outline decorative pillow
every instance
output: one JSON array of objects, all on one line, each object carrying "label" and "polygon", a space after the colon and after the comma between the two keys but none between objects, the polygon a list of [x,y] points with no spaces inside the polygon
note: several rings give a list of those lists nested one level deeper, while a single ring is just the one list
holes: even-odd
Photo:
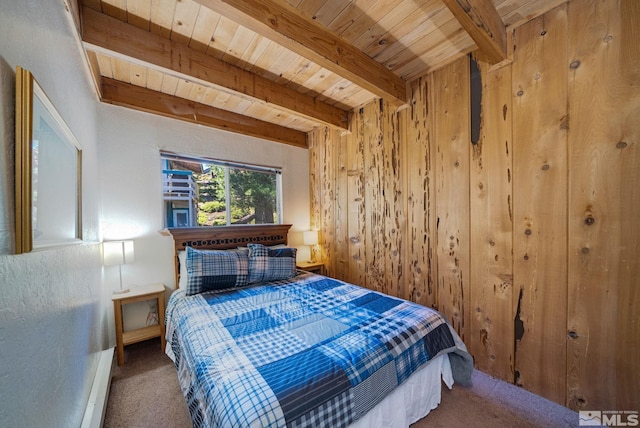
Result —
[{"label": "decorative pillow", "polygon": [[192,295],[212,290],[220,290],[241,287],[248,284],[248,257],[247,253],[234,250],[199,250],[187,247],[187,255],[186,259],[187,271],[187,278],[186,295]]},{"label": "decorative pillow", "polygon": [[271,249],[261,244],[248,244],[249,250],[249,283],[255,283],[285,279],[290,278],[296,275],[296,249],[287,247],[283,248]]}]

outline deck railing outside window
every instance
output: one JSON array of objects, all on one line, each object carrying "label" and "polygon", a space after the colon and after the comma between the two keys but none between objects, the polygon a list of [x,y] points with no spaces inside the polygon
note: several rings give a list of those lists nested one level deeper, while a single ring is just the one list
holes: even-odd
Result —
[{"label": "deck railing outside window", "polygon": [[193,174],[189,171],[171,170],[163,170],[163,194],[165,200],[184,200],[197,202],[197,186],[193,178]]},{"label": "deck railing outside window", "polygon": [[168,213],[171,218],[167,223],[173,227],[192,227],[197,226],[198,196],[198,186],[191,171],[175,170],[163,170],[163,200],[166,202],[184,201],[178,202],[178,206],[172,203]]}]

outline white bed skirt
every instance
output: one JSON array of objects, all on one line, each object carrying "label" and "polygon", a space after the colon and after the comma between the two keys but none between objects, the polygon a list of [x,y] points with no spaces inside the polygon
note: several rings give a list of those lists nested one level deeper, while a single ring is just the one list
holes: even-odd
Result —
[{"label": "white bed skirt", "polygon": [[411,375],[408,379],[361,418],[349,426],[349,428],[407,428],[411,424],[421,419],[440,404],[441,396],[442,380],[450,390],[454,383],[448,355],[444,354],[439,356]]}]

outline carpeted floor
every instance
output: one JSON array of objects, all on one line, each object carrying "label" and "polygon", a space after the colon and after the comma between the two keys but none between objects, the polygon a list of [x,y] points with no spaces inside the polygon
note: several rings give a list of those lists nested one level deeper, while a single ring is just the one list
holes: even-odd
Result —
[{"label": "carpeted floor", "polygon": [[[157,427],[170,428],[189,428],[191,424],[187,408],[178,383],[176,372],[172,362],[160,349],[159,339],[155,339],[125,347],[125,364],[114,370],[104,426],[108,428],[122,427],[131,428]],[[467,428],[522,427],[578,427],[578,414],[562,406],[558,405],[515,386],[498,380],[475,370],[473,377],[473,387],[466,388],[455,385],[451,391],[444,386],[441,405],[415,424],[411,428],[450,428],[463,427]]]}]

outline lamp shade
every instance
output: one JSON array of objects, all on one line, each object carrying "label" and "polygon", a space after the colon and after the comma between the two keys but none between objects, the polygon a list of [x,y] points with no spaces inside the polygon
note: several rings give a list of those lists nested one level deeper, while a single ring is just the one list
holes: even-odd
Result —
[{"label": "lamp shade", "polygon": [[318,231],[310,230],[311,231],[307,231],[303,232],[303,239],[304,245],[314,245],[318,244]]},{"label": "lamp shade", "polygon": [[135,261],[134,250],[134,244],[132,240],[127,240],[123,241],[107,241],[103,242],[103,265],[119,265],[131,263]]}]

